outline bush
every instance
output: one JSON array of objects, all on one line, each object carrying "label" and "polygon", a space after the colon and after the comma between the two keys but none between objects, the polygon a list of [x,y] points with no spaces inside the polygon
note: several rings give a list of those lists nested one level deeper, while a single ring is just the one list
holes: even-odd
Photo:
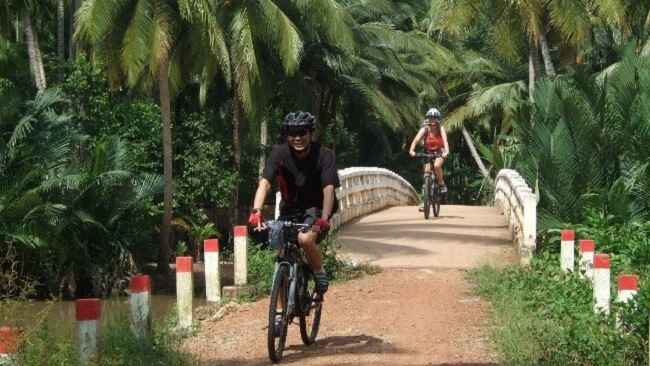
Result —
[{"label": "bush", "polygon": [[[253,300],[265,297],[270,294],[276,255],[276,251],[271,249],[266,245],[254,241],[250,241],[248,247],[248,285],[244,294],[247,299]],[[341,244],[330,235],[328,235],[319,245],[323,255],[323,263],[331,282],[341,282],[371,274],[379,273],[380,267],[366,264],[358,265],[353,265],[344,259],[340,253]]]},{"label": "bush", "polygon": [[[558,255],[544,252],[532,261],[529,268],[511,267],[501,270],[485,267],[470,272],[470,278],[476,285],[476,293],[486,298],[492,305],[493,336],[499,356],[504,364],[517,365],[647,365],[648,326],[647,290],[640,291],[637,304],[612,304],[610,315],[594,314],[592,289],[589,283],[579,278],[577,272],[566,274],[560,269]],[[615,313],[619,315],[623,332],[617,328]]]}]

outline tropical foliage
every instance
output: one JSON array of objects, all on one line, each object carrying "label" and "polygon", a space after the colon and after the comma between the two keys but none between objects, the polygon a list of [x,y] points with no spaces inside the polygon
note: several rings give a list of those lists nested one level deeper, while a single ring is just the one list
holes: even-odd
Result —
[{"label": "tropical foliage", "polygon": [[635,54],[634,43],[626,48],[624,59],[601,74],[591,75],[583,67],[572,74],[538,82],[533,99],[535,103],[523,103],[515,126],[521,143],[521,155],[516,168],[536,189],[539,198],[538,209],[540,230],[559,227],[561,222],[581,222],[593,211],[615,216],[620,223],[631,221],[645,221],[650,219],[648,188],[650,177],[648,150],[643,147],[650,134],[650,121],[647,116],[650,108],[650,97],[648,83],[647,59]]},{"label": "tropical foliage", "polygon": [[[244,220],[265,154],[280,139],[279,121],[288,110],[307,109],[319,116],[319,137],[336,151],[340,167],[355,165],[383,166],[396,171],[418,187],[422,168],[404,152],[429,106],[439,106],[444,115],[453,153],[444,169],[452,203],[489,203],[491,180],[503,166],[519,169],[539,196],[540,231],[566,222],[579,223],[596,214],[624,223],[649,220],[647,151],[642,148],[648,136],[647,58],[650,53],[647,1],[520,1],[292,0],[230,1],[208,0],[76,0],[43,2],[0,0],[0,130],[2,137],[0,166],[3,176],[0,229],[5,243],[23,249],[25,273],[50,280],[48,292],[62,293],[64,288],[104,292],[118,282],[119,274],[144,261],[157,261],[159,270],[166,272],[178,241],[192,241],[192,252],[201,244],[188,237],[210,227],[228,243],[231,226]],[[36,261],[47,263],[37,270]]]},{"label": "tropical foliage", "polygon": [[147,212],[147,204],[155,194],[160,193],[161,181],[159,175],[135,174],[123,143],[119,138],[108,136],[90,150],[86,150],[83,137],[70,128],[68,115],[56,112],[65,102],[60,91],[50,88],[31,102],[22,118],[14,123],[14,129],[2,145],[0,152],[0,174],[3,182],[0,194],[0,226],[3,245],[14,247],[21,263],[20,273],[38,280],[52,294],[94,293],[99,294],[110,292],[134,267],[133,258],[140,254],[151,240],[149,232],[154,219]]}]

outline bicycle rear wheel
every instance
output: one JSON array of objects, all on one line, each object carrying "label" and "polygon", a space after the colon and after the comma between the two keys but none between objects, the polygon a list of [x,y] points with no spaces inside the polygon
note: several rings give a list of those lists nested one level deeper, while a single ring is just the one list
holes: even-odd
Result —
[{"label": "bicycle rear wheel", "polygon": [[432,183],[432,178],[429,176],[425,176],[424,181],[424,193],[423,197],[424,203],[424,215],[425,219],[428,219],[430,215],[430,207],[432,202],[431,199],[431,195],[430,195]]},{"label": "bicycle rear wheel", "polygon": [[313,273],[309,267],[305,265],[303,267],[303,282],[300,294],[300,312],[299,319],[301,336],[302,340],[305,345],[312,345],[315,341],[316,337],[318,333],[321,316],[323,296],[322,294],[315,294],[314,289],[315,284],[312,280]]},{"label": "bicycle rear wheel", "polygon": [[439,184],[436,182],[431,191],[432,195],[432,205],[433,209],[434,217],[438,217],[440,212],[441,200],[441,195],[439,191]]},{"label": "bicycle rear wheel", "polygon": [[[290,280],[287,266],[279,266],[274,281],[271,294],[269,308],[268,331],[268,351],[269,357],[272,362],[278,362],[282,357],[286,339],[288,325],[290,320],[287,310],[289,288]],[[276,327],[276,318],[280,318],[281,322]]]}]

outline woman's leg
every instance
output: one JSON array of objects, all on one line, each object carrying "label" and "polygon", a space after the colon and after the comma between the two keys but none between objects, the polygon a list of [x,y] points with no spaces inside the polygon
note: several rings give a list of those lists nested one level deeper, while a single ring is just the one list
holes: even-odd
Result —
[{"label": "woman's leg", "polygon": [[434,163],[434,169],[435,173],[438,183],[443,183],[443,173],[442,166],[444,162],[445,159],[441,157],[437,157]]}]

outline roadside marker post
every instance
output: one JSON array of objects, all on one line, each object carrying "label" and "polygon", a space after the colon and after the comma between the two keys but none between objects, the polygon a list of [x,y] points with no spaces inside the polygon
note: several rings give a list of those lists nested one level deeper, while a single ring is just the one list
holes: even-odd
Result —
[{"label": "roadside marker post", "polygon": [[151,328],[150,306],[151,302],[150,279],[149,275],[131,276],[130,283],[131,299],[130,306],[133,332],[137,338],[145,338],[149,335]]},{"label": "roadside marker post", "polygon": [[575,232],[572,230],[561,230],[561,267],[565,273],[574,272],[574,266],[575,236]]},{"label": "roadside marker post", "polygon": [[580,248],[579,269],[579,274],[580,278],[585,279],[592,280],[594,271],[594,258],[595,244],[594,240],[580,240],[579,244]]},{"label": "roadside marker post", "polygon": [[193,266],[192,257],[176,257],[176,283],[177,305],[179,328],[188,330],[192,326],[193,318],[193,277],[192,268]]},{"label": "roadside marker post", "polygon": [[101,307],[100,300],[96,298],[90,299],[79,299],[75,301],[77,328],[77,349],[79,365],[86,365],[90,357],[97,352],[99,339],[99,322],[101,315]]},{"label": "roadside marker post", "polygon": [[610,258],[608,254],[594,254],[594,276],[593,280],[594,308],[595,313],[604,312],[609,314],[610,302]]},{"label": "roadside marker post", "polygon": [[221,287],[219,263],[220,259],[219,244],[218,239],[208,239],[204,241],[204,256],[205,274],[206,298],[208,302],[220,303],[221,299]]}]

